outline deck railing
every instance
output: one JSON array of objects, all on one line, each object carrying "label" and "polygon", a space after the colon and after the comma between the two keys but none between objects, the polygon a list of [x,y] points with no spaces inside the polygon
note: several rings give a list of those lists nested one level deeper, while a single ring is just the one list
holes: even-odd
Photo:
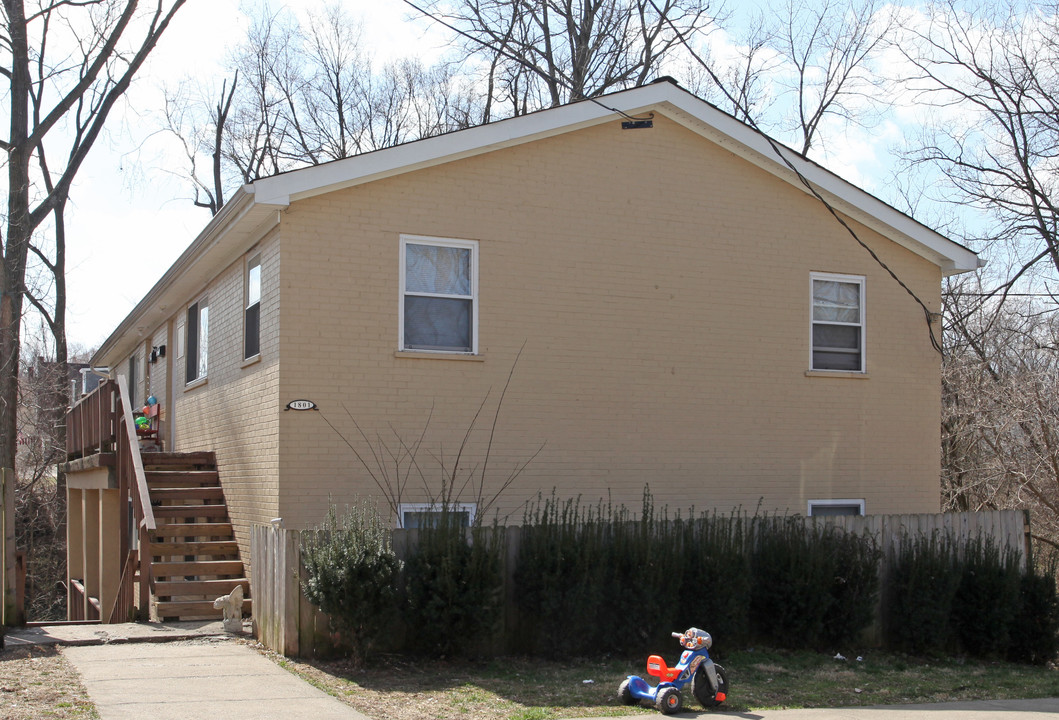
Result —
[{"label": "deck railing", "polygon": [[73,406],[67,416],[67,456],[71,459],[99,453],[114,453],[115,480],[119,491],[119,507],[123,517],[131,510],[132,523],[118,522],[120,565],[123,569],[117,600],[105,621],[116,613],[121,622],[127,618],[129,610],[119,607],[124,601],[130,604],[136,568],[139,572],[139,612],[142,618],[147,618],[152,583],[150,541],[150,532],[157,528],[152,508],[135,426],[127,379],[120,374],[116,381],[104,380],[97,389]]},{"label": "deck railing", "polygon": [[69,592],[68,621],[99,621],[98,601],[86,595],[84,583],[78,579],[70,579]]},{"label": "deck railing", "polygon": [[116,409],[118,405],[118,385],[114,380],[103,379],[96,390],[85,396],[74,405],[67,414],[66,423],[67,436],[66,445],[68,460],[114,450],[113,442],[117,434],[115,423],[117,416]]}]

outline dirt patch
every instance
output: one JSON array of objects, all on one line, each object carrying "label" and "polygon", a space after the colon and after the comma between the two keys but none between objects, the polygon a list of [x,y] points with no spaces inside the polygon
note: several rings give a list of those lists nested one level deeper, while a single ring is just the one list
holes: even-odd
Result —
[{"label": "dirt patch", "polygon": [[75,719],[79,720],[98,719],[94,706],[89,699],[78,673],[56,648],[51,646],[29,646],[20,648],[10,648],[0,653],[0,720],[56,720]]}]

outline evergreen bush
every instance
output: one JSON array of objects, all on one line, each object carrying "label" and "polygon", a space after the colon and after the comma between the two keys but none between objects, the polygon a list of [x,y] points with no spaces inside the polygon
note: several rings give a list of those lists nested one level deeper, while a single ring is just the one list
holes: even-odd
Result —
[{"label": "evergreen bush", "polygon": [[751,565],[753,578],[750,607],[751,624],[759,640],[778,647],[836,647],[855,640],[872,619],[877,588],[877,574],[880,555],[872,539],[849,534],[836,527],[795,517],[755,518]]},{"label": "evergreen bush", "polygon": [[814,551],[826,553],[832,560],[829,574],[830,590],[830,608],[825,617],[822,630],[821,644],[836,649],[849,646],[859,641],[865,629],[870,626],[875,616],[879,587],[879,572],[882,554],[873,538],[840,531],[833,528],[821,535],[822,544]]},{"label": "evergreen bush", "polygon": [[890,648],[917,654],[939,654],[952,649],[951,617],[954,598],[961,582],[962,575],[957,559],[956,547],[949,537],[935,533],[929,537],[904,538],[894,555],[889,571],[884,620],[884,635],[886,643]]},{"label": "evergreen bush", "polygon": [[577,500],[540,499],[526,514],[515,577],[522,626],[534,631],[523,639],[523,650],[546,655],[642,652],[669,642],[669,632],[696,625],[731,643],[754,637],[785,646],[842,642],[857,636],[871,620],[877,587],[879,553],[870,539],[850,536],[836,529],[806,524],[802,518],[747,518],[738,512],[727,517],[705,514],[670,519],[666,511],[656,511],[647,489],[638,521],[625,509],[603,504],[583,508]]},{"label": "evergreen bush", "polygon": [[606,642],[605,636],[612,634],[606,624],[606,593],[603,589],[610,509],[582,507],[578,498],[560,502],[554,494],[546,500],[541,497],[526,511],[514,578],[522,628],[521,645],[526,651],[548,657],[589,652],[593,640]]},{"label": "evergreen bush", "polygon": [[308,575],[302,586],[306,598],[328,615],[333,629],[339,632],[352,655],[360,659],[392,628],[397,598],[396,581],[402,565],[391,548],[391,530],[384,526],[374,504],[353,504],[340,519],[334,505],[330,506],[324,522],[302,533],[302,562]]},{"label": "evergreen bush", "polygon": [[981,657],[989,656],[1002,657],[1008,653],[1010,628],[1019,611],[1021,579],[1018,554],[1012,551],[1003,554],[992,539],[979,537],[963,545],[960,561],[960,581],[953,599],[951,615],[951,624],[962,649],[970,655]]},{"label": "evergreen bush", "polygon": [[410,649],[432,651],[444,655],[462,654],[477,650],[480,644],[502,627],[502,575],[503,537],[499,526],[466,528],[463,523],[465,516],[443,508],[428,526],[418,529],[418,543],[407,561],[405,592],[406,611],[404,615]]},{"label": "evergreen bush", "polygon": [[749,608],[752,583],[747,537],[749,520],[740,513],[734,512],[728,516],[709,515],[691,516],[686,521],[678,517],[675,523],[683,565],[682,582],[678,597],[680,601],[672,604],[676,615],[672,629],[679,631],[694,626],[707,630],[721,641],[722,646],[730,647],[750,638]]},{"label": "evergreen bush", "polygon": [[1035,664],[1044,664],[1056,659],[1059,654],[1059,599],[1056,586],[1056,563],[1054,557],[1041,567],[1031,569],[1020,578],[1018,611],[1011,624],[1007,654],[1009,660]]}]

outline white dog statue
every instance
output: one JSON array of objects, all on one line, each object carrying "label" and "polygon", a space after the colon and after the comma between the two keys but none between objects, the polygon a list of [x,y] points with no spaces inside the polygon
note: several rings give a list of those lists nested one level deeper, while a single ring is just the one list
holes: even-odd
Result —
[{"label": "white dog statue", "polygon": [[243,589],[242,585],[237,585],[233,591],[228,595],[222,596],[216,599],[213,604],[214,608],[223,610],[223,626],[225,631],[232,632],[242,632],[242,625]]}]

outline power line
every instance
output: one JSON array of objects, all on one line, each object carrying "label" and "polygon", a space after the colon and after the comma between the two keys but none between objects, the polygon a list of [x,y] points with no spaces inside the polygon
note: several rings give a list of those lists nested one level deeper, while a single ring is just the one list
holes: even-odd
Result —
[{"label": "power line", "polygon": [[[684,34],[658,6],[654,0],[648,0],[653,9],[670,28],[695,60],[704,68],[718,88],[736,108],[742,110],[746,124],[762,136],[787,168],[791,170],[805,187],[828,211],[832,216],[851,236],[923,310],[931,343],[936,351],[943,354],[943,349],[934,332],[933,323],[941,314],[932,312],[922,299],[901,279],[853,229],[790,160],[771,137],[760,129],[747,110],[729,93],[713,70],[691,47]],[[525,59],[474,35],[426,11],[411,0],[402,0],[418,12],[463,37],[529,69],[533,69]],[[611,107],[592,97],[585,98],[609,111],[613,112],[633,121],[645,120],[650,118],[635,118],[616,108]],[[573,92],[573,86],[557,77],[552,77],[553,81]]]},{"label": "power line", "polygon": [[667,15],[663,13],[654,0],[648,0],[653,9],[663,18],[689,53],[705,70],[718,88],[735,108],[741,111],[747,124],[764,138],[786,167],[792,171],[806,188],[828,211],[833,217],[849,234],[892,278],[923,309],[928,329],[931,344],[938,353],[944,354],[943,349],[934,332],[933,324],[936,317],[940,317],[940,313],[933,313],[925,303],[858,235],[836,210],[798,169],[782,151],[778,144],[766,133],[762,131],[745,107],[730,94],[714,71],[691,47],[684,35]]}]

